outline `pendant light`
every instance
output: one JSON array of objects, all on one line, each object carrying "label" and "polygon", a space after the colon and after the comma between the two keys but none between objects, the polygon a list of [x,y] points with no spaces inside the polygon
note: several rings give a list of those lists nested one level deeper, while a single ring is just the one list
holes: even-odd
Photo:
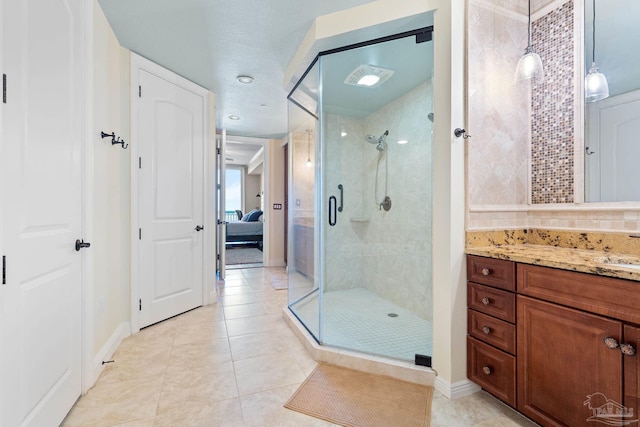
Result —
[{"label": "pendant light", "polygon": [[596,40],[595,31],[595,19],[596,15],[595,8],[595,0],[593,0],[592,48],[592,64],[585,78],[585,102],[595,102],[608,97],[609,93],[608,83],[604,74],[600,73],[599,69],[596,65],[595,54],[595,44]]},{"label": "pendant light", "polygon": [[543,79],[544,77],[544,72],[542,62],[540,56],[536,53],[534,51],[531,45],[531,0],[528,1],[528,45],[519,61],[517,65],[515,76],[515,82],[518,83],[521,81],[534,78]]},{"label": "pendant light", "polygon": [[310,158],[310,137],[311,131],[309,128],[306,132],[307,134],[307,138],[308,154],[308,158],[306,162],[306,166],[310,168],[311,166],[312,168],[313,164]]}]

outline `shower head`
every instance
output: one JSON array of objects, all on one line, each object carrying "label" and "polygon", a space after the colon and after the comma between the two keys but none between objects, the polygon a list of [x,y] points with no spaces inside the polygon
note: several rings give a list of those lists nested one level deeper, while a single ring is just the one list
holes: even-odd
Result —
[{"label": "shower head", "polygon": [[377,150],[381,152],[385,150],[386,148],[386,144],[385,139],[386,141],[386,136],[388,136],[389,132],[387,129],[380,137],[378,140],[378,144],[376,148]]}]

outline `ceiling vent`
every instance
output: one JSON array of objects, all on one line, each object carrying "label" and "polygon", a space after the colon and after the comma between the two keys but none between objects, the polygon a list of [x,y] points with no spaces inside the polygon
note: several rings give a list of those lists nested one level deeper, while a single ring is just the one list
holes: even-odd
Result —
[{"label": "ceiling vent", "polygon": [[394,74],[395,71],[369,65],[360,65],[348,75],[344,81],[345,84],[359,86],[369,87],[373,88],[381,86],[386,81]]}]

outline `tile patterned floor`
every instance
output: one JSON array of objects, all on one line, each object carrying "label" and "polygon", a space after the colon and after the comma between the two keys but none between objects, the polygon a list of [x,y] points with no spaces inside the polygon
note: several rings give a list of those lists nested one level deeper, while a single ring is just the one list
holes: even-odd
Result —
[{"label": "tile patterned floor", "polygon": [[[66,427],[84,426],[155,427],[165,426],[296,427],[332,426],[333,424],[285,409],[283,405],[316,365],[282,318],[281,311],[287,302],[287,290],[274,290],[272,283],[280,284],[287,279],[284,270],[257,268],[229,271],[226,282],[220,286],[219,303],[197,309],[148,328],[124,340],[114,356],[115,363],[107,366],[94,388],[78,401],[62,425]],[[432,427],[501,426],[534,426],[530,422],[483,392],[453,401],[435,392],[433,404]]]}]

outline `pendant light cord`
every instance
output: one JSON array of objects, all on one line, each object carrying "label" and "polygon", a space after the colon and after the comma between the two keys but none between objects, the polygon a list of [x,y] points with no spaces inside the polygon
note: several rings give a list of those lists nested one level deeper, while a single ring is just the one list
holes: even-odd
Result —
[{"label": "pendant light cord", "polygon": [[596,16],[595,5],[595,0],[593,0],[593,20],[592,24],[593,28],[592,35],[593,38],[592,43],[592,61],[595,65],[595,50],[596,34],[595,20]]},{"label": "pendant light cord", "polygon": [[531,0],[529,0],[528,5],[528,43],[529,49],[531,46]]}]

